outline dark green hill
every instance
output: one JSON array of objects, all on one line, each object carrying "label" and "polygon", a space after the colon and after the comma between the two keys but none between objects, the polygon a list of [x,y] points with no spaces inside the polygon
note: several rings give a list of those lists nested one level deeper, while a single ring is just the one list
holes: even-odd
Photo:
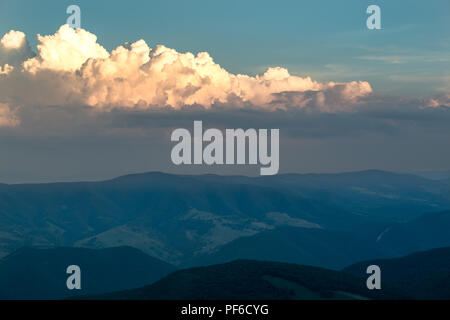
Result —
[{"label": "dark green hill", "polygon": [[94,299],[136,299],[177,300],[181,299],[206,300],[261,299],[273,300],[280,299],[304,299],[308,300],[325,299],[400,299],[404,297],[393,292],[386,288],[382,293],[371,291],[366,288],[366,281],[341,272],[313,267],[282,263],[245,260],[238,260],[230,263],[178,271],[151,285],[134,290],[118,292],[100,296],[90,297]]},{"label": "dark green hill", "polygon": [[[148,284],[160,279],[176,269],[173,266],[147,255],[136,249],[129,247],[118,247],[97,250],[80,248],[63,248],[47,249],[25,248],[19,250],[0,260],[0,300],[5,299],[60,299],[78,294],[98,294],[112,291],[129,289]],[[81,269],[81,290],[68,290],[66,286],[67,277],[66,270],[69,265],[78,265]]]},{"label": "dark green hill", "polygon": [[365,276],[367,266],[372,265],[378,265],[381,269],[381,277],[382,283],[389,283],[397,287],[412,297],[419,299],[450,299],[450,247],[414,253],[404,257],[392,259],[378,260],[367,261],[355,264],[344,269],[345,272],[358,276]]}]

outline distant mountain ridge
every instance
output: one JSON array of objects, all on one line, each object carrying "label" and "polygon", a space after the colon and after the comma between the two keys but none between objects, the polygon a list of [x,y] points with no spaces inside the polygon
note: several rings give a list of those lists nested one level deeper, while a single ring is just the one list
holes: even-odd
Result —
[{"label": "distant mountain ridge", "polygon": [[413,174],[429,179],[436,180],[450,180],[450,171],[425,171],[423,172],[418,172]]},{"label": "distant mountain ridge", "polygon": [[198,258],[217,252],[223,247],[233,242],[284,227],[342,231],[353,234],[364,233],[361,226],[370,226],[368,230],[378,236],[387,226],[412,220],[427,212],[450,209],[450,186],[444,182],[428,180],[417,176],[371,170],[360,172],[337,174],[286,174],[268,177],[217,176],[213,175],[192,176],[157,173],[136,174],[120,177],[108,181],[44,184],[0,185],[0,258],[23,246],[73,247],[102,248],[126,245],[137,248],[152,256],[173,264],[186,265]]}]

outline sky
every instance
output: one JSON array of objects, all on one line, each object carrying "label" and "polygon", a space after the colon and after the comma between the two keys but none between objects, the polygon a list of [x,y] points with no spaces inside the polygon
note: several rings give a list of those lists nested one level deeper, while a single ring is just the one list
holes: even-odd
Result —
[{"label": "sky", "polygon": [[[98,36],[100,44],[110,50],[124,43],[143,39],[151,45],[162,44],[181,52],[209,52],[219,64],[234,73],[258,74],[271,65],[284,66],[296,74],[308,74],[318,80],[348,81],[356,78],[369,81],[375,89],[386,92],[424,95],[441,90],[439,82],[444,81],[447,89],[450,85],[448,77],[449,72],[450,2],[446,0],[420,1],[377,1],[349,0],[344,3],[337,1],[282,1],[250,0],[210,1],[206,0],[184,1],[110,1],[0,0],[0,34],[13,29],[21,30],[29,36],[31,45],[36,46],[35,34],[53,34],[67,19],[66,8],[72,4],[78,4],[82,10],[82,27]],[[366,29],[366,8],[371,4],[378,4],[382,10],[382,30],[373,32]]]},{"label": "sky", "polygon": [[[170,132],[177,127],[192,128],[193,120],[203,120],[206,126],[217,128],[280,128],[280,172],[335,172],[374,169],[407,172],[450,169],[450,110],[450,2],[445,0],[422,1],[273,1],[58,1],[0,0],[0,133],[0,181],[5,183],[104,179],[128,173],[154,170],[181,173],[257,174],[258,168],[246,166],[228,167],[177,167],[170,163]],[[74,3],[81,8],[81,31],[63,27],[67,18],[66,8]],[[374,3],[381,8],[381,30],[368,30],[366,8]]]}]

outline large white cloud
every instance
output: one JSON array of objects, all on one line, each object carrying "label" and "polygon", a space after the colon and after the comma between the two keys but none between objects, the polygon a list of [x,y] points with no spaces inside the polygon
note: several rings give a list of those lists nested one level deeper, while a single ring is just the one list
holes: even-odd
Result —
[{"label": "large white cloud", "polygon": [[38,52],[37,56],[24,62],[24,69],[31,73],[36,73],[43,70],[64,71],[69,71],[74,72],[80,69],[85,62],[90,58],[99,59],[105,59],[109,57],[108,53],[102,46],[98,44],[96,36],[82,29],[75,31],[66,24],[57,31],[55,35],[45,36],[38,35],[38,44],[37,48]]},{"label": "large white cloud", "polygon": [[329,82],[325,83],[314,81],[310,78],[290,75],[287,69],[278,67],[270,68],[262,75],[252,76],[230,73],[215,62],[208,53],[202,52],[195,55],[191,53],[180,53],[172,49],[162,46],[152,49],[142,40],[116,48],[110,53],[97,43],[97,36],[82,29],[75,30],[64,24],[53,36],[38,36],[37,54],[33,57],[26,49],[28,45],[24,33],[12,31],[3,37],[1,42],[5,50],[27,52],[22,55],[23,63],[18,66],[7,61],[3,61],[0,74],[0,102],[18,105],[55,105],[59,106],[81,104],[108,110],[115,107],[130,108],[146,108],[170,106],[177,109],[185,105],[200,105],[208,109],[214,104],[221,104],[237,106],[250,106],[267,109],[311,107],[323,112],[333,112],[350,110],[373,91],[370,84],[363,81],[344,83]]},{"label": "large white cloud", "polygon": [[7,64],[11,67],[20,64],[27,59],[31,58],[34,54],[31,49],[27,41],[26,36],[23,32],[12,30],[5,34],[0,40],[0,69],[5,69],[5,66],[1,67],[3,65]]}]

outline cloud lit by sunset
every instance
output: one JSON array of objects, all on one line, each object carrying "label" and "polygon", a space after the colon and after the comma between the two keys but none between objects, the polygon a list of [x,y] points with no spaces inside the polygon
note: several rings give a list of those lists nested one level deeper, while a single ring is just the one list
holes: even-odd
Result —
[{"label": "cloud lit by sunset", "polygon": [[[143,40],[121,46],[109,52],[98,43],[95,35],[83,29],[75,30],[64,24],[54,35],[44,36],[38,35],[37,55],[30,58],[29,46],[23,33],[13,30],[2,37],[0,50],[9,51],[10,61],[3,61],[0,91],[0,101],[15,106],[42,105],[56,105],[60,106],[78,104],[86,105],[102,109],[110,109],[114,107],[143,109],[169,106],[177,110],[186,105],[200,105],[205,108],[210,108],[214,104],[233,104],[234,107],[245,106],[267,109],[278,109],[312,107],[324,112],[330,112],[347,110],[372,92],[370,84],[364,81],[340,82],[318,82],[310,78],[291,75],[287,69],[280,67],[270,67],[262,75],[252,76],[241,74],[232,74],[217,64],[207,52],[201,52],[195,55],[189,52],[181,53],[161,45],[152,48]],[[18,55],[25,58],[19,66],[14,60]],[[17,90],[26,90],[28,95],[20,95]],[[9,65],[16,65],[13,71]]]}]

